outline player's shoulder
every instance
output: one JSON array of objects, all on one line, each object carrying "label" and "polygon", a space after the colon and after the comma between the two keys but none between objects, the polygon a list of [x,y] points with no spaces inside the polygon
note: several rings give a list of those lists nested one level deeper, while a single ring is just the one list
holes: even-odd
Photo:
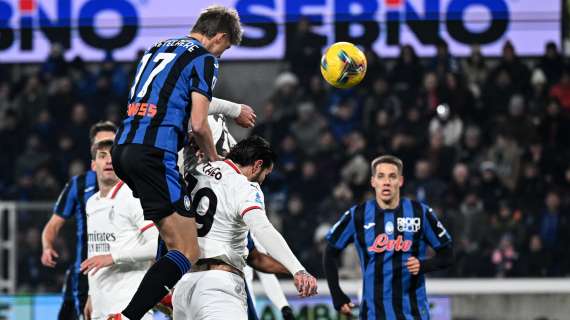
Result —
[{"label": "player's shoulder", "polygon": [[120,200],[117,202],[121,203],[123,199],[124,200],[128,200],[132,198],[135,199],[133,192],[127,184],[122,181],[119,181],[116,186],[112,189],[111,198],[113,199]]},{"label": "player's shoulder", "polygon": [[420,214],[426,213],[433,212],[433,209],[428,205],[424,203],[417,200],[405,197],[402,198],[402,203],[407,202],[405,201],[409,202],[410,207],[415,211],[420,210]]}]

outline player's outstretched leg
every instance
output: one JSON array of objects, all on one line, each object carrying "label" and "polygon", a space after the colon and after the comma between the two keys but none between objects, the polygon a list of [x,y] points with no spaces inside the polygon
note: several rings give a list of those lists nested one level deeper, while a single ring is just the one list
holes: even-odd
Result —
[{"label": "player's outstretched leg", "polygon": [[123,310],[122,314],[131,320],[136,320],[141,319],[143,315],[162,299],[184,274],[190,269],[191,263],[196,262],[199,256],[199,250],[197,242],[196,224],[194,218],[185,217],[175,213],[160,220],[158,224],[160,235],[169,250],[166,254],[159,259],[147,272],[128,306]]}]

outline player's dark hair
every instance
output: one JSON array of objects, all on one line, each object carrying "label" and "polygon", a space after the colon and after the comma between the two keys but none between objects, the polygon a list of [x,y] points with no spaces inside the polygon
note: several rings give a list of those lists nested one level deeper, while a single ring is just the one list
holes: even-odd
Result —
[{"label": "player's dark hair", "polygon": [[254,164],[258,160],[262,160],[263,162],[262,168],[268,168],[277,161],[277,155],[270,145],[268,141],[259,136],[252,136],[241,141],[232,147],[226,158],[241,166],[246,166]]},{"label": "player's dark hair", "polygon": [[374,159],[371,163],[371,171],[372,175],[374,175],[376,171],[376,167],[380,164],[385,163],[392,164],[396,166],[400,175],[402,175],[403,171],[403,164],[402,160],[395,156],[391,155],[384,155]]},{"label": "player's dark hair", "polygon": [[106,131],[116,133],[118,129],[117,127],[113,122],[109,121],[100,121],[91,126],[89,134],[91,144],[93,144],[95,136],[100,132]]},{"label": "player's dark hair", "polygon": [[91,156],[93,160],[95,160],[97,153],[97,151],[101,150],[110,149],[112,148],[114,141],[109,139],[105,140],[102,140],[96,143],[91,146]]},{"label": "player's dark hair", "polygon": [[193,33],[198,33],[210,38],[214,37],[218,33],[226,33],[228,36],[232,45],[237,45],[241,43],[243,31],[242,29],[238,12],[234,9],[227,8],[219,5],[213,5],[208,7],[203,11],[201,13],[191,31]]}]

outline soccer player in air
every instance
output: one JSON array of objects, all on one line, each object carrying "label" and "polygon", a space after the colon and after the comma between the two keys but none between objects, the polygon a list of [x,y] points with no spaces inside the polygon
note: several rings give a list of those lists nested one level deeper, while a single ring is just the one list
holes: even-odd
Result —
[{"label": "soccer player in air", "polygon": [[[53,210],[53,215],[43,229],[42,238],[42,245],[43,249],[41,261],[44,266],[53,268],[57,263],[58,254],[54,246],[55,240],[65,222],[71,218],[75,218],[76,237],[75,246],[75,258],[66,273],[66,278],[63,290],[63,302],[57,318],[63,320],[72,320],[81,318],[87,297],[88,287],[87,277],[80,272],[80,263],[87,258],[87,230],[85,208],[87,201],[98,189],[95,171],[89,171],[83,174],[72,177],[59,196]],[[112,122],[106,121],[97,123],[90,128],[90,140],[92,145],[100,141],[108,139],[114,139],[117,128]]]},{"label": "soccer player in air", "polygon": [[[129,303],[143,277],[154,261],[157,249],[158,232],[154,225],[151,221],[145,221],[142,212],[140,201],[133,196],[132,192],[116,175],[113,169],[111,159],[111,149],[113,145],[113,140],[103,140],[92,146],[92,170],[96,171],[99,190],[87,202],[86,207],[88,238],[88,258],[81,265],[81,270],[84,274],[88,274],[89,284],[89,296],[85,311],[85,319],[105,319],[111,314],[119,312]],[[147,312],[142,319],[153,320],[152,312]]]},{"label": "soccer player in air", "polygon": [[[208,109],[218,74],[218,57],[232,45],[237,45],[241,42],[242,30],[237,11],[220,6],[210,6],[201,13],[188,36],[161,41],[146,51],[140,61],[130,93],[127,115],[118,132],[112,154],[114,171],[133,191],[135,196],[140,198],[146,220],[151,220],[156,223],[161,237],[169,251],[156,262],[147,272],[131,302],[122,312],[123,319],[138,320],[163,297],[190,268],[200,255],[196,237],[196,225],[191,209],[191,202],[182,177],[177,168],[177,153],[187,139],[187,132],[190,125],[197,144],[207,159],[219,160],[207,120]],[[118,313],[114,318],[121,319]]]},{"label": "soccer player in air", "polygon": [[308,274],[291,251],[284,239],[270,223],[265,213],[263,193],[259,186],[271,172],[277,156],[264,138],[254,136],[237,143],[231,150],[224,161],[207,162],[199,164],[194,171],[189,185],[193,195],[192,209],[196,211],[196,219],[198,226],[198,239],[201,254],[200,259],[178,283],[173,295],[174,319],[248,319],[245,286],[243,271],[246,261],[247,252],[245,239],[249,231],[267,250],[269,255],[282,264],[294,277],[296,286],[301,297],[306,297],[316,294],[317,286],[316,279]]},{"label": "soccer player in air", "polygon": [[[346,211],[325,237],[328,242],[324,257],[324,265],[325,273],[335,308],[343,314],[349,315],[354,305],[339,286],[338,271],[339,254],[349,243],[354,243],[358,252],[363,276],[363,289],[360,310],[360,319],[366,320],[389,319],[429,319],[429,307],[425,287],[425,273],[446,268],[453,263],[453,251],[451,237],[429,206],[410,199],[400,197],[400,192],[404,179],[402,175],[403,165],[402,160],[390,155],[384,155],[373,160],[371,164],[371,184],[374,189],[375,197]],[[426,249],[429,244],[437,254],[431,258],[426,258]]]}]

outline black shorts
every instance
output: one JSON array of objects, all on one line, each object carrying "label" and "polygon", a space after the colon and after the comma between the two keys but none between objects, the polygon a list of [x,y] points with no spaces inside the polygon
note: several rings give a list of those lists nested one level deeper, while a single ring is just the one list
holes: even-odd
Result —
[{"label": "black shorts", "polygon": [[122,180],[132,189],[134,196],[140,199],[145,219],[157,222],[175,212],[185,217],[195,217],[190,211],[190,198],[183,177],[178,171],[177,160],[177,154],[142,144],[114,145],[112,152],[113,168],[118,177]]}]

